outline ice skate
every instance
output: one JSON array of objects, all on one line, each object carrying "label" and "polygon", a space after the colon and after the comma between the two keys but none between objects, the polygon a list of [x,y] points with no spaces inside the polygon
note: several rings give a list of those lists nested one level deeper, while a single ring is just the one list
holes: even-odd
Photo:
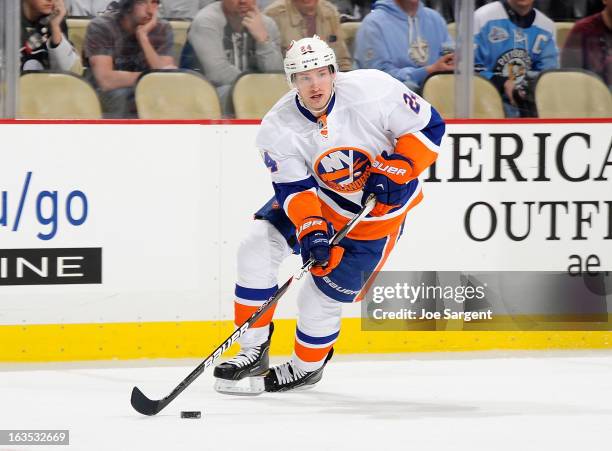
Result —
[{"label": "ice skate", "polygon": [[269,349],[274,326],[271,322],[267,341],[258,346],[241,349],[239,353],[233,358],[216,366],[214,370],[215,383],[214,388],[219,393],[234,395],[251,396],[259,395],[265,391],[263,376],[269,369]]},{"label": "ice skate", "polygon": [[270,392],[277,392],[309,389],[314,387],[322,378],[324,367],[331,358],[333,354],[333,347],[329,352],[322,367],[314,371],[309,372],[299,369],[292,360],[277,366],[272,367],[264,377],[265,391]]}]

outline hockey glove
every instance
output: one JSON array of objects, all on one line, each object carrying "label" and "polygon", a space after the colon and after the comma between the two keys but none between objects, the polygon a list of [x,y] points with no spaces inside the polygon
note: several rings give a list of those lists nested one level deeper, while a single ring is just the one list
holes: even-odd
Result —
[{"label": "hockey glove", "polygon": [[344,247],[336,246],[331,247],[329,241],[333,233],[333,227],[324,218],[316,216],[312,216],[305,219],[297,231],[298,240],[300,241],[302,259],[305,264],[311,257],[315,262],[311,269],[311,273],[316,276],[321,277],[328,274],[339,265],[344,252]]},{"label": "hockey glove", "polygon": [[386,214],[394,208],[403,206],[408,200],[411,192],[407,184],[413,179],[412,174],[412,164],[409,159],[396,153],[389,156],[385,150],[376,159],[373,164],[368,178],[363,189],[362,205],[365,203],[370,194],[376,195],[377,202],[374,208],[370,213],[370,216],[382,216]]}]

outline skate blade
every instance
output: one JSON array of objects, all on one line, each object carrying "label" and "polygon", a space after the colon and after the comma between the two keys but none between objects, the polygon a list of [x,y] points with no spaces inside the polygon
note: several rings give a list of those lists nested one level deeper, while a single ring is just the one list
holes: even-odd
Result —
[{"label": "skate blade", "polygon": [[214,389],[219,393],[237,396],[256,396],[261,394],[265,391],[264,380],[264,376],[255,376],[237,380],[215,379]]},{"label": "skate blade", "polygon": [[270,391],[270,393],[293,393],[297,392],[308,391],[316,387],[317,383],[314,384],[306,385],[292,388],[287,390]]},{"label": "skate blade", "polygon": [[307,391],[311,390],[317,386],[317,383],[314,384],[306,385],[298,387],[297,387],[293,390],[290,391],[295,391],[299,392],[302,391]]}]

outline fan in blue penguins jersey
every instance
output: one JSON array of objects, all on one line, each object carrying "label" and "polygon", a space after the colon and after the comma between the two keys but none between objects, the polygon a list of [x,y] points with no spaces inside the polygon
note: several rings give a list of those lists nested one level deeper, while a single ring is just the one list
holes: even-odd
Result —
[{"label": "fan in blue penguins jersey", "polygon": [[530,82],[541,71],[558,68],[558,51],[555,40],[555,30],[553,21],[533,7],[534,0],[502,0],[482,6],[475,13],[474,33],[475,45],[475,66],[480,75],[492,81],[502,95],[507,116],[512,117],[533,115],[528,100],[530,96]]}]

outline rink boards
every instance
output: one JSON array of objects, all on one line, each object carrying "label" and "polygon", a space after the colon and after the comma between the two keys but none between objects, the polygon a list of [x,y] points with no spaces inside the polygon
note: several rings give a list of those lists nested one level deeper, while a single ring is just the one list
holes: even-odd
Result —
[{"label": "rink boards", "polygon": [[[230,333],[236,249],[255,212],[272,194],[268,173],[254,146],[257,122],[42,123],[8,122],[0,124],[3,138],[0,177],[0,361],[26,361],[203,356]],[[425,174],[424,201],[409,214],[404,234],[384,269],[400,271],[524,271],[612,270],[612,121],[531,121],[518,123],[457,121],[449,125],[436,169]],[[340,352],[361,353],[496,349],[611,348],[612,334],[606,331],[561,331],[547,332],[463,330],[462,324],[427,323],[422,331],[362,332],[359,305],[346,306],[342,332],[337,348]],[[280,302],[273,353],[286,354],[292,352],[296,289]],[[282,283],[300,263],[296,256],[287,260],[281,269]],[[538,304],[537,291],[530,302]]]}]

